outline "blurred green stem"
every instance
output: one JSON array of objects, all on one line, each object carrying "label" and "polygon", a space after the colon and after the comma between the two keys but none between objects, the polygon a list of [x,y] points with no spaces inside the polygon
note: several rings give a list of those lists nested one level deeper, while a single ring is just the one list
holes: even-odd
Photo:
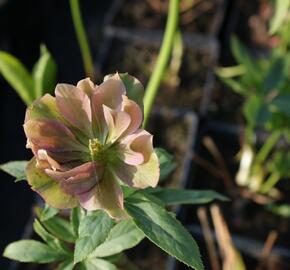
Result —
[{"label": "blurred green stem", "polygon": [[260,192],[266,194],[277,184],[280,179],[280,174],[276,172],[273,172],[268,178],[265,182],[260,189]]},{"label": "blurred green stem", "polygon": [[150,114],[156,95],[164,74],[171,52],[178,23],[179,11],[179,0],[170,0],[168,16],[166,26],[165,32],[161,47],[156,64],[149,81],[145,92],[144,101],[144,118],[143,127],[145,127],[148,121]]},{"label": "blurred green stem", "polygon": [[266,160],[269,154],[275,145],[278,141],[280,137],[281,133],[279,132],[273,132],[268,138],[265,143],[259,151],[256,157],[257,162],[262,163]]},{"label": "blurred green stem", "polygon": [[85,71],[86,75],[87,76],[94,80],[94,68],[91,54],[89,46],[88,41],[84,28],[80,9],[79,0],[70,0],[70,8],[75,30],[80,48],[82,56]]}]

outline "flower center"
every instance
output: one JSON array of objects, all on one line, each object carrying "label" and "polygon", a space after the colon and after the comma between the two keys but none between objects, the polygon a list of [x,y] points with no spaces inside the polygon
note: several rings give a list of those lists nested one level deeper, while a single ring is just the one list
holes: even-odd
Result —
[{"label": "flower center", "polygon": [[91,157],[93,161],[99,161],[103,159],[104,151],[104,147],[97,138],[94,138],[89,140],[89,148]]},{"label": "flower center", "polygon": [[111,164],[111,165],[118,161],[118,149],[117,144],[103,144],[96,138],[89,140],[89,145],[90,155],[92,160],[100,162],[104,164]]}]

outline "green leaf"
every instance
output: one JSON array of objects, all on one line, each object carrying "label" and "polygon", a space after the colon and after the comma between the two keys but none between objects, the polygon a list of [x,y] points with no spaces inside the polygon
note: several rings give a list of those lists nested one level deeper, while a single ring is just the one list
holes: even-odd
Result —
[{"label": "green leaf", "polygon": [[33,85],[33,81],[29,73],[22,63],[16,58],[10,54],[0,50],[0,72],[2,75],[8,82],[11,86],[19,95],[26,105],[30,105],[32,101],[33,101],[35,97],[33,91],[34,90]]},{"label": "green leaf", "polygon": [[47,245],[37,241],[33,240],[19,240],[21,241],[14,242],[8,245],[5,249],[3,256],[10,259],[15,260],[22,262],[48,263],[61,260],[63,257],[63,255],[59,253],[55,250]]},{"label": "green leaf", "polygon": [[275,11],[274,16],[273,16],[271,21],[270,22],[270,26],[269,33],[272,35],[276,33],[282,24],[284,20],[287,15],[290,4],[290,0],[275,0]]},{"label": "green leaf", "polygon": [[52,248],[59,251],[62,254],[66,256],[69,256],[70,254],[69,249],[65,246],[66,245],[47,231],[45,229],[37,219],[34,220],[33,226],[34,230],[40,237],[44,241]]},{"label": "green leaf", "polygon": [[107,257],[112,255],[117,254],[125,250],[133,247],[137,245],[144,237],[144,233],[138,229],[132,220],[128,220],[117,223],[111,230],[105,242],[98,246],[89,257]]},{"label": "green leaf", "polygon": [[155,148],[154,150],[158,157],[160,168],[160,180],[164,180],[176,167],[176,163],[173,160],[173,156],[166,151],[165,149],[159,148]]},{"label": "green leaf", "polygon": [[231,39],[231,50],[237,62],[244,67],[247,72],[246,74],[251,80],[254,84],[259,84],[260,80],[259,79],[260,75],[259,71],[260,71],[258,66],[252,59],[246,47],[242,45],[238,39],[234,36]]},{"label": "green leaf", "polygon": [[140,107],[143,111],[143,104],[144,88],[140,81],[135,78],[127,73],[119,73],[119,75],[124,84],[125,85],[128,98],[136,102]]},{"label": "green leaf", "polygon": [[[51,218],[42,222],[43,226],[52,234],[58,238],[62,240],[70,243],[74,243],[76,239],[73,233],[73,231],[70,225],[70,222],[67,220],[58,216],[55,216]],[[41,218],[42,209],[38,208],[36,208],[36,213],[39,219]]]},{"label": "green leaf", "polygon": [[144,233],[150,240],[162,249],[182,262],[191,267],[198,270],[204,269],[201,259],[198,247],[195,241],[188,232],[174,216],[156,204],[146,200],[143,200],[140,196],[135,198],[131,197],[127,198],[125,202],[125,207],[128,213],[133,219],[135,223]]},{"label": "green leaf", "polygon": [[73,229],[74,234],[76,238],[78,237],[78,233],[79,227],[80,222],[85,215],[85,214],[84,210],[80,207],[76,207],[72,209],[71,208],[70,222]]},{"label": "green leaf", "polygon": [[47,204],[45,204],[45,206],[43,210],[41,212],[40,221],[42,221],[42,222],[47,220],[53,217],[59,213],[59,209],[55,208],[52,207]]},{"label": "green leaf", "polygon": [[79,232],[78,230],[79,237],[76,242],[75,246],[74,259],[74,263],[80,262],[87,258],[96,248],[98,246],[103,243],[106,239],[113,225],[113,220],[103,211],[95,211],[84,217],[81,221],[79,227]]},{"label": "green leaf", "polygon": [[220,67],[215,69],[215,73],[221,78],[231,78],[243,75],[246,73],[245,67],[241,65],[236,65],[238,66],[224,67]]},{"label": "green leaf", "polygon": [[186,204],[203,204],[211,202],[215,200],[227,201],[228,199],[224,196],[214,191],[210,190],[193,190],[173,189],[157,188],[153,189],[153,188],[149,190],[150,193],[155,196],[165,204],[167,205]]},{"label": "green leaf", "polygon": [[81,207],[77,206],[71,210],[70,216],[70,220],[71,226],[73,230],[75,236],[78,237],[79,233],[79,226],[81,221],[85,216],[85,212]]},{"label": "green leaf", "polygon": [[238,94],[245,96],[247,96],[249,95],[247,90],[240,82],[235,79],[227,78],[220,78],[223,83],[230,88],[230,89]]},{"label": "green leaf", "polygon": [[28,163],[28,161],[13,161],[0,165],[0,169],[7,173],[16,178],[15,181],[16,182],[27,179],[26,178],[26,175],[25,170]]},{"label": "green leaf", "polygon": [[280,204],[282,205],[274,204],[270,204],[268,205],[267,206],[267,210],[268,210],[275,214],[284,218],[289,218],[290,216],[290,205],[288,204]]},{"label": "green leaf", "polygon": [[[261,97],[260,97],[256,95],[251,95],[244,104],[243,108],[245,117],[249,126],[255,127],[257,120],[258,115],[260,118],[259,113],[263,104]],[[266,120],[265,118],[264,120]]]},{"label": "green leaf", "polygon": [[41,54],[39,59],[35,65],[33,69],[32,76],[33,76],[35,91],[35,96],[36,98],[40,98],[44,93],[50,93],[54,90],[56,83],[56,73],[57,69],[56,64],[50,53],[45,46],[46,45],[41,45]]},{"label": "green leaf", "polygon": [[85,267],[80,269],[91,270],[118,270],[118,268],[113,264],[108,261],[101,259],[95,258],[91,258],[86,260],[82,263],[84,266]]},{"label": "green leaf", "polygon": [[73,270],[74,268],[73,258],[66,260],[60,263],[56,269],[54,270]]},{"label": "green leaf", "polygon": [[287,75],[288,75],[286,71],[286,64],[285,57],[279,56],[280,57],[275,57],[275,58],[271,64],[263,82],[262,91],[263,89],[263,94],[267,95],[269,93],[273,90],[278,90],[279,86],[287,79]]},{"label": "green leaf", "polygon": [[272,110],[273,108],[275,111],[279,111],[286,115],[286,116],[290,117],[290,94],[281,94],[273,99],[270,105]]}]

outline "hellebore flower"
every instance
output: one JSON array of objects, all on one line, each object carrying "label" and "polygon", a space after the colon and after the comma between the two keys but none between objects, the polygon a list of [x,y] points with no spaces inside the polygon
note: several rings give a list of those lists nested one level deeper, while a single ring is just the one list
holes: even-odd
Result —
[{"label": "hellebore flower", "polygon": [[27,109],[25,119],[24,130],[27,137],[27,147],[31,149],[35,157],[30,161],[27,167],[27,177],[32,189],[39,193],[48,204],[56,208],[73,208],[79,204],[84,208],[88,210],[104,209],[111,216],[117,219],[121,219],[126,217],[123,206],[123,196],[120,181],[131,187],[138,188],[155,187],[159,179],[159,165],[157,156],[153,150],[151,134],[140,128],[143,116],[141,106],[126,96],[125,79],[130,90],[138,90],[142,87],[139,81],[127,74],[117,74],[110,76],[106,76],[104,82],[98,86],[94,85],[88,78],[78,82],[77,86],[66,84],[57,84],[54,97],[48,94],[37,100]]}]

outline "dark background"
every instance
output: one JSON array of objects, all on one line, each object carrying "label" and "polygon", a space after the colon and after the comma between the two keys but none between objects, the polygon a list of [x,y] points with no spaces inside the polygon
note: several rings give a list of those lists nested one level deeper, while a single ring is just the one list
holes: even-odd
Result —
[{"label": "dark background", "polygon": [[[55,59],[58,67],[58,82],[65,82],[74,83],[84,77],[83,66],[71,18],[68,0],[5,0],[0,1],[0,49],[9,52],[22,61],[26,67],[30,70],[39,57],[39,45],[44,43]],[[12,177],[0,171],[0,207],[1,211],[0,224],[0,254],[8,243],[20,239],[29,216],[34,194],[25,182],[14,183]],[[22,160],[31,158],[31,152],[25,148],[26,141],[22,127],[25,110],[25,106],[17,95],[0,75],[0,109],[1,125],[0,140],[1,144],[0,159],[0,164],[13,160]],[[84,21],[94,56],[97,52],[98,46],[101,40],[101,30],[103,18],[111,2],[110,0],[100,1],[82,0],[81,5]],[[8,261],[0,256],[0,270],[7,269]]]}]

